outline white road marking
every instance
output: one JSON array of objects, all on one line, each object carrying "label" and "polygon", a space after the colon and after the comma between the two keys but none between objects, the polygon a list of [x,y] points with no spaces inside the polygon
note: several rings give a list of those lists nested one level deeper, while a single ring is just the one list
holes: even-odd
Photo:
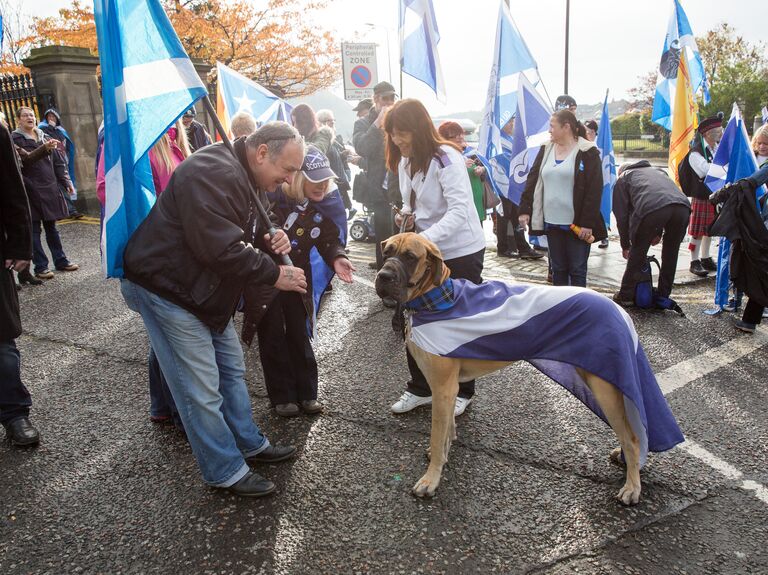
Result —
[{"label": "white road marking", "polygon": [[353,275],[353,280],[356,282],[366,286],[375,290],[375,284],[369,280],[366,279],[357,275]]}]

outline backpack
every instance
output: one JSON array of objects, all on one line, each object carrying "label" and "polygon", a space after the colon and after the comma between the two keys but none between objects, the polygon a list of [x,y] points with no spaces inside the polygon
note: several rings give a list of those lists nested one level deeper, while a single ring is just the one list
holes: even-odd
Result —
[{"label": "backpack", "polygon": [[693,170],[690,164],[689,158],[691,153],[689,151],[677,167],[678,175],[678,180],[681,188],[686,197],[693,197],[693,192],[700,181],[698,177]]},{"label": "backpack", "polygon": [[658,270],[660,271],[660,265],[657,259],[652,255],[647,257],[646,261],[639,273],[643,276],[637,283],[635,289],[635,305],[640,308],[645,309],[661,309],[674,311],[682,317],[686,316],[678,304],[672,299],[668,297],[663,297],[659,295],[657,289],[653,287],[652,262],[656,264]]}]

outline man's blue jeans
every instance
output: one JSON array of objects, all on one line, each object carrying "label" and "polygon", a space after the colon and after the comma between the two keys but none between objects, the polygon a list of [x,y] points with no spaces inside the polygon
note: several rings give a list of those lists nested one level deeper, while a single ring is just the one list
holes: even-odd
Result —
[{"label": "man's blue jeans", "polygon": [[0,424],[5,425],[18,418],[28,416],[32,402],[28,391],[22,382],[20,371],[20,355],[14,340],[0,341]]},{"label": "man's blue jeans", "polygon": [[191,446],[205,482],[216,487],[230,487],[249,472],[245,458],[258,454],[270,445],[253,419],[250,400],[244,380],[245,369],[242,350],[232,320],[222,334],[215,332],[186,310],[123,278],[121,282],[121,290],[128,307],[142,316],[150,341],[174,398]]}]

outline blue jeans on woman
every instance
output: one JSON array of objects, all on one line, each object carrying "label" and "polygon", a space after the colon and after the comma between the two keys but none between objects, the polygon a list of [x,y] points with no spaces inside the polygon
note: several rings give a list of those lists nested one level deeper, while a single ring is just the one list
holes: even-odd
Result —
[{"label": "blue jeans on woman", "polygon": [[217,333],[189,312],[157,295],[123,278],[121,282],[121,291],[128,307],[142,316],[152,346],[176,403],[192,449],[205,482],[216,487],[229,487],[245,476],[249,469],[245,459],[264,451],[270,444],[253,419],[250,399],[244,380],[245,368],[242,349],[231,319],[223,333]]},{"label": "blue jeans on woman", "polygon": [[[56,222],[52,220],[44,220],[42,226],[45,231],[46,242],[53,258],[55,268],[60,269],[66,266],[70,263],[65,255],[58,230],[56,227]],[[33,245],[33,260],[35,273],[40,273],[48,269],[49,265],[49,260],[42,246],[41,231],[41,220],[32,221]]]},{"label": "blue jeans on woman", "polygon": [[591,244],[579,239],[570,229],[563,229],[552,226],[547,228],[546,234],[548,245],[548,251],[549,261],[552,269],[553,285],[558,286],[569,286],[586,287],[587,266],[588,258],[590,254]]}]

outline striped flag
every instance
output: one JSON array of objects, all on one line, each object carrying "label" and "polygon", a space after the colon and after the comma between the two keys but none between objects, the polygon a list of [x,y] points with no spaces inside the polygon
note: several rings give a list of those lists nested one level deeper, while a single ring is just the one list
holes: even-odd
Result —
[{"label": "striped flag", "polygon": [[698,124],[697,106],[693,98],[686,60],[681,60],[678,69],[677,88],[675,96],[673,120],[668,162],[669,170],[679,187],[678,167],[687,154]]},{"label": "striped flag", "polygon": [[432,0],[400,0],[400,23],[399,27],[401,51],[401,71],[421,81],[434,91],[438,100],[445,103],[446,95],[444,80],[441,68],[438,47],[440,36]]},{"label": "striped flag", "polygon": [[123,251],[130,236],[148,214],[155,201],[155,192],[148,154],[153,145],[194,102],[207,94],[207,90],[194,68],[169,21],[159,0],[95,0],[94,12],[102,77],[102,90],[104,110],[104,161],[106,185],[106,199],[102,245],[103,269],[108,277],[123,277]]},{"label": "striped flag", "polygon": [[[657,382],[628,314],[608,298],[586,288],[513,285],[493,280],[479,285],[463,280],[453,280],[453,297],[449,304],[442,302],[433,310],[414,310],[409,313],[410,335],[413,342],[426,351],[440,356],[498,361],[527,361],[569,391],[607,423],[605,416],[586,383],[577,372],[576,366],[598,376],[618,388],[624,396],[626,417],[639,441],[641,450],[641,464],[645,462],[648,451],[665,451],[685,440]],[[599,323],[600,351],[595,350],[595,323]],[[413,309],[413,301],[406,306]]]},{"label": "striped flag", "polygon": [[230,128],[231,118],[239,112],[248,112],[259,125],[274,120],[279,120],[291,123],[290,116],[291,107],[277,96],[256,82],[217,61],[217,114],[226,132],[231,136]]}]

